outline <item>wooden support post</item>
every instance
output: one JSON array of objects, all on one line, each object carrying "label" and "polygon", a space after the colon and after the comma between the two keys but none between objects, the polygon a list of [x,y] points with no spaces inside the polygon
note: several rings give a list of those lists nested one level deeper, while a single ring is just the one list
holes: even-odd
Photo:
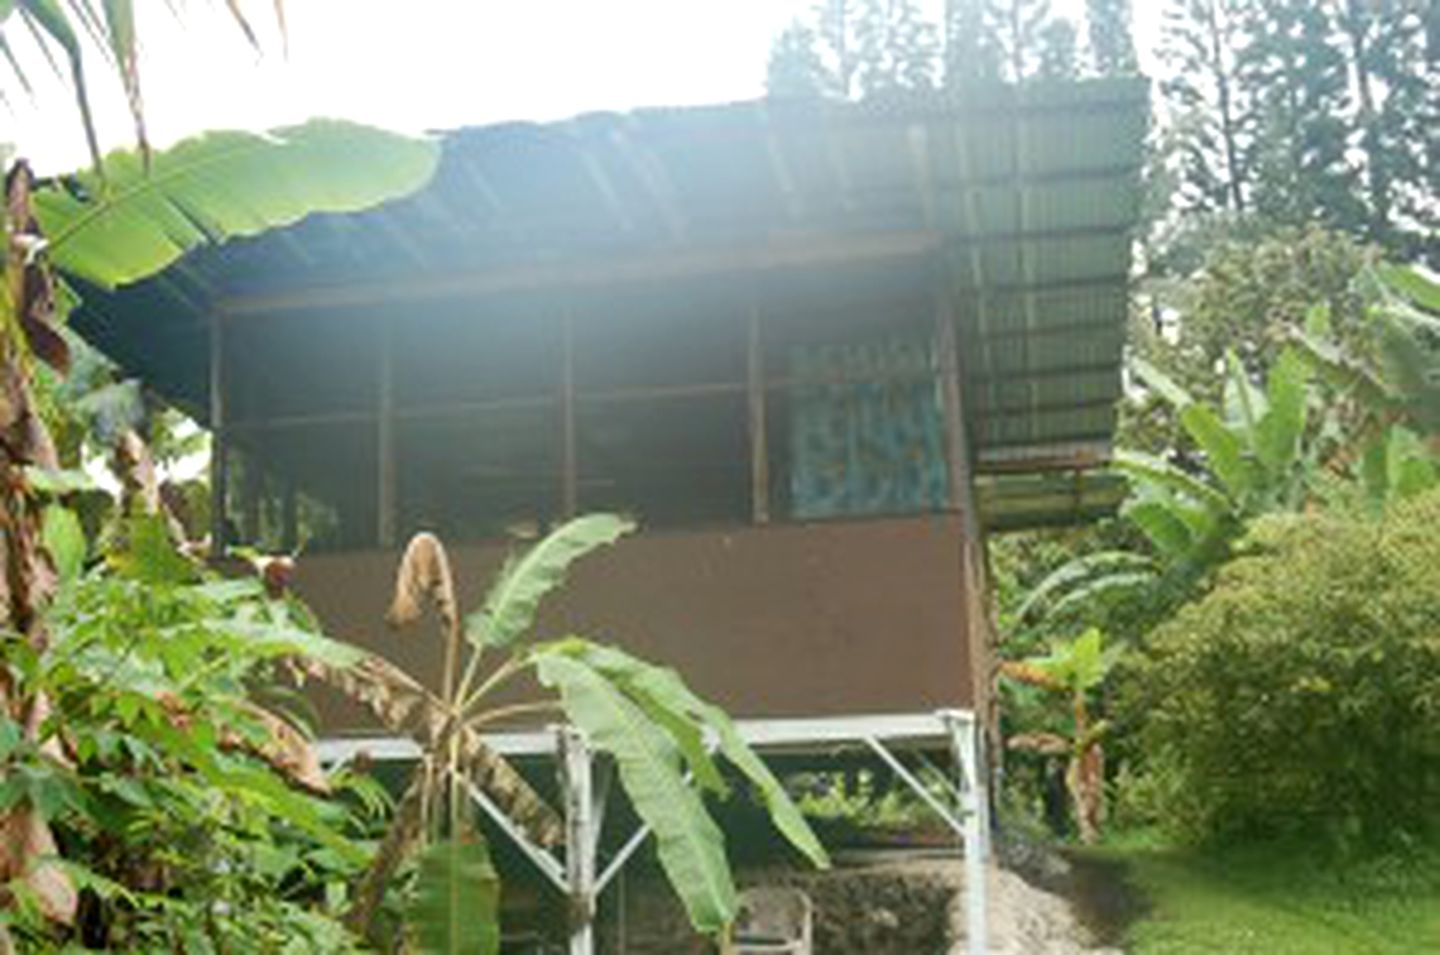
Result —
[{"label": "wooden support post", "polygon": [[948,289],[944,286],[942,277],[936,291],[935,310],[935,339],[944,415],[950,499],[951,507],[962,514],[968,536],[973,537],[978,531],[978,524],[973,513],[969,451],[960,380],[960,363],[955,324],[955,318]]},{"label": "wooden support post", "polygon": [[282,538],[281,545],[283,551],[293,554],[298,548],[298,492],[294,479],[290,477],[284,479],[282,506]]},{"label": "wooden support post", "polygon": [[257,455],[248,449],[242,459],[243,463],[241,494],[241,531],[245,545],[254,546],[260,544],[262,526],[261,509],[264,486],[263,475]]},{"label": "wooden support post", "polygon": [[225,371],[224,322],[218,314],[210,320],[209,353],[209,423],[211,431],[210,494],[211,553],[215,556],[222,554],[229,543],[227,529],[228,437],[227,433],[226,402],[227,377]]},{"label": "wooden support post", "polygon": [[560,513],[563,520],[574,517],[578,511],[578,466],[576,442],[574,329],[571,309],[567,302],[561,314],[561,367],[559,405],[560,421]]},{"label": "wooden support post", "polygon": [[377,458],[376,543],[382,550],[396,546],[397,522],[396,465],[392,330],[391,321],[382,317],[378,330]]},{"label": "wooden support post", "polygon": [[770,520],[770,473],[768,451],[767,415],[763,341],[759,306],[752,301],[748,312],[747,385],[751,478],[752,519],[755,524],[767,524]]}]

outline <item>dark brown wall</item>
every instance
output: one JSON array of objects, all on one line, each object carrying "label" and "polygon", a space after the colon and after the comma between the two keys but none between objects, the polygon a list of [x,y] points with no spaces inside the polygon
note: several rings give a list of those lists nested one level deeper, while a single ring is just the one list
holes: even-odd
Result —
[{"label": "dark brown wall", "polygon": [[[741,717],[831,715],[922,711],[947,706],[968,706],[973,698],[972,653],[967,644],[961,525],[958,518],[935,516],[639,535],[578,563],[564,593],[545,608],[540,627],[542,637],[574,633],[615,642],[629,651],[678,668],[696,690]],[[398,557],[387,552],[311,556],[301,561],[299,589],[333,635],[377,650],[435,686],[443,647],[431,623],[392,634],[381,623]],[[474,609],[505,554],[503,546],[457,547],[451,553],[464,610]],[[318,701],[327,732],[371,727],[352,710],[323,695]]]}]

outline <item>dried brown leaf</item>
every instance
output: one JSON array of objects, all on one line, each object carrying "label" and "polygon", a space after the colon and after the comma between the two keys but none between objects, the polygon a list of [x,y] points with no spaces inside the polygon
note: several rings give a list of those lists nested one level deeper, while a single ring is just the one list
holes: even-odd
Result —
[{"label": "dried brown leaf", "polygon": [[27,163],[21,161],[14,164],[5,177],[6,222],[8,226],[6,268],[10,304],[30,350],[42,360],[63,373],[68,371],[70,360],[68,345],[55,326],[55,282],[39,251],[43,248],[43,236],[31,206],[34,177]]},{"label": "dried brown leaf", "polygon": [[389,731],[409,737],[429,753],[444,749],[452,733],[459,742],[460,770],[468,776],[539,845],[552,846],[563,841],[563,827],[556,813],[506,760],[491,749],[475,731],[462,727],[452,730],[448,711],[441,700],[395,665],[375,655],[368,655],[359,663],[347,668],[337,668],[316,660],[297,661],[307,676],[332,686],[372,712]]},{"label": "dried brown leaf", "polygon": [[246,703],[245,712],[263,726],[268,737],[257,745],[237,734],[227,732],[222,737],[222,744],[239,746],[254,753],[295,784],[314,793],[324,795],[331,792],[329,780],[322,768],[314,748],[307,737],[287,721],[274,713],[254,704]]},{"label": "dried brown leaf", "polygon": [[1057,734],[1039,732],[1041,733],[1023,733],[1014,735],[1008,738],[1006,744],[1009,749],[1034,752],[1046,755],[1068,755],[1072,749],[1070,741]]},{"label": "dried brown leaf", "polygon": [[449,561],[443,543],[433,534],[419,533],[412,538],[406,548],[398,571],[392,602],[386,616],[387,622],[396,627],[407,625],[419,619],[423,612],[423,603],[428,597],[433,603],[448,634],[460,625],[458,607]]},{"label": "dried brown leaf", "polygon": [[28,804],[22,804],[0,818],[0,884],[20,879],[33,894],[43,914],[53,921],[68,925],[73,923],[78,902],[78,895],[69,877],[62,868],[53,861],[58,855],[58,849],[48,822]]},{"label": "dried brown leaf", "polygon": [[1053,690],[1062,690],[1066,688],[1064,684],[1057,680],[1044,670],[1036,665],[1021,661],[1002,661],[999,666],[1000,675],[1018,682]]}]

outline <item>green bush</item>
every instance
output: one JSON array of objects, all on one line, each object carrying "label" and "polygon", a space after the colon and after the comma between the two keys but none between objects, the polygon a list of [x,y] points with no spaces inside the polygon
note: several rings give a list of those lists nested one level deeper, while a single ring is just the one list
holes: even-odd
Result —
[{"label": "green bush", "polygon": [[1428,493],[1397,506],[1379,520],[1326,514],[1258,521],[1241,555],[1222,570],[1212,591],[1153,632],[1123,694],[1126,722],[1139,726],[1152,784],[1146,792],[1162,825],[1197,841],[1323,835],[1345,846],[1362,839],[1369,845],[1421,832],[1440,804],[1440,520],[1440,492]]}]

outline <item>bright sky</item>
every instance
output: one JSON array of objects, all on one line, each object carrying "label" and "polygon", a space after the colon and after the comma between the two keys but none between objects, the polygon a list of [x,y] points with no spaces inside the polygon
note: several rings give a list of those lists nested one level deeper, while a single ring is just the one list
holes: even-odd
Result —
[{"label": "bright sky", "polygon": [[[270,0],[240,0],[262,37],[263,56],[247,45],[219,0],[141,3],[142,74],[151,140],[160,146],[207,128],[271,128],[324,114],[411,132],[516,119],[552,120],[586,111],[730,101],[761,96],[770,41],[789,20],[812,5],[806,0],[286,0],[290,55],[283,55]],[[0,143],[14,143],[46,173],[82,166],[88,159],[72,99],[42,59],[27,63],[36,94],[0,107]],[[99,79],[94,98],[104,148],[128,145],[133,139],[123,98],[96,55],[90,72]],[[1136,4],[1142,59],[1158,33],[1159,3],[1142,0]],[[1055,0],[1057,10],[1079,10],[1081,0]],[[183,24],[169,12],[170,5],[184,8]],[[941,0],[923,0],[923,6],[939,8]],[[8,75],[0,89],[15,90]]]}]

